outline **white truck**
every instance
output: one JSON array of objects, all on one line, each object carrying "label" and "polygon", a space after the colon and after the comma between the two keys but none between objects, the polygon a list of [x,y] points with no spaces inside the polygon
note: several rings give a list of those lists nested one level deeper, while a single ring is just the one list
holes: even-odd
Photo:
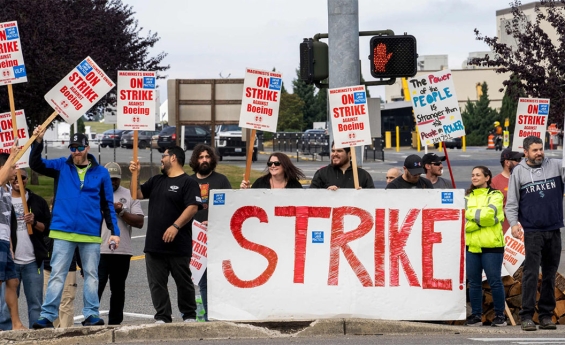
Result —
[{"label": "white truck", "polygon": [[[246,156],[246,142],[242,141],[242,128],[234,124],[229,125],[220,125],[216,126],[215,144],[219,160],[222,161],[224,156]],[[258,142],[255,138],[254,148],[253,150],[252,161],[257,161]]]}]

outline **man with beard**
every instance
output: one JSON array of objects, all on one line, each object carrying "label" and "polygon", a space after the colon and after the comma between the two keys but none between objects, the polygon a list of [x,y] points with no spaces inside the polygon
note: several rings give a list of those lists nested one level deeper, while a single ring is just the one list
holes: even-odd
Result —
[{"label": "man with beard", "polygon": [[[331,163],[327,166],[319,169],[315,174],[310,184],[310,188],[325,189],[336,191],[340,188],[354,188],[354,182],[353,171],[351,163],[351,153],[349,147],[336,149],[334,143],[332,143],[331,158]],[[370,174],[361,168],[357,168],[360,188],[375,188],[373,180]]]},{"label": "man with beard", "polygon": [[[196,322],[196,309],[195,292],[189,265],[192,254],[192,220],[197,211],[202,208],[199,184],[184,172],[185,155],[182,148],[175,146],[167,149],[161,158],[161,168],[162,174],[153,176],[146,182],[138,187],[137,194],[138,199],[149,199],[149,214],[145,245],[144,249],[148,281],[152,300],[156,312],[155,317],[156,323],[172,323],[172,310],[167,285],[169,274],[173,276],[177,287],[178,307],[184,322]],[[140,162],[131,161],[129,168],[132,173],[140,170]]]},{"label": "man with beard", "polygon": [[[214,151],[210,146],[203,144],[199,144],[194,149],[189,164],[192,170],[196,173],[190,176],[197,181],[200,186],[200,193],[202,201],[203,209],[197,212],[194,219],[208,227],[208,214],[209,194],[211,189],[232,189],[231,185],[226,176],[215,172],[217,164],[217,157]],[[207,277],[207,269],[204,273],[198,284],[202,298],[205,311],[204,318],[208,322]]]},{"label": "man with beard", "polygon": [[123,312],[125,300],[125,284],[129,271],[131,258],[133,254],[131,239],[132,227],[142,228],[144,223],[144,215],[139,200],[132,200],[130,190],[121,186],[121,168],[119,164],[114,162],[109,162],[105,166],[110,175],[113,189],[114,205],[115,210],[118,216],[118,225],[120,229],[120,247],[115,249],[106,244],[111,234],[106,226],[102,226],[102,243],[100,249],[101,254],[98,270],[99,283],[98,288],[98,296],[100,301],[102,296],[107,282],[110,281],[110,290],[111,292],[108,319],[108,325],[119,325],[123,320]]},{"label": "man with beard", "polygon": [[453,189],[452,183],[448,180],[441,177],[443,173],[443,164],[442,162],[446,160],[446,156],[438,156],[434,153],[426,153],[422,158],[422,162],[426,177],[432,184],[434,189]]},{"label": "man with beard", "polygon": [[[499,190],[502,192],[504,198],[503,201],[503,205],[506,206],[509,179],[513,169],[519,164],[524,155],[525,154],[513,151],[509,148],[502,151],[500,160],[503,170],[501,173],[492,178],[491,188]],[[506,216],[503,223],[503,232],[506,232],[510,227]]]},{"label": "man with beard", "polygon": [[520,162],[513,170],[509,180],[507,201],[505,212],[511,227],[512,236],[516,238],[523,238],[525,249],[525,260],[523,266],[522,295],[522,308],[520,314],[522,331],[536,331],[536,326],[532,319],[536,310],[536,299],[540,264],[542,273],[542,280],[538,305],[539,329],[557,329],[552,320],[553,312],[556,305],[554,290],[555,286],[556,273],[559,265],[562,246],[560,228],[564,226],[563,217],[563,198],[565,174],[562,165],[562,160],[545,158],[543,148],[543,142],[540,137],[530,136],[523,139],[523,148],[526,159]]},{"label": "man with beard", "polygon": [[429,180],[425,178],[420,176],[424,171],[423,167],[422,160],[418,155],[413,154],[408,156],[405,160],[404,165],[404,174],[398,177],[387,185],[385,189],[433,189],[433,186]]},{"label": "man with beard", "polygon": [[120,234],[114,209],[112,184],[108,171],[98,163],[93,155],[89,154],[89,144],[87,136],[78,132],[72,136],[69,146],[71,154],[68,158],[63,157],[50,160],[41,158],[45,129],[41,126],[33,131],[37,137],[30,154],[30,167],[36,172],[54,178],[54,198],[49,237],[54,239],[51,265],[52,269],[40,317],[33,325],[34,329],[53,328],[53,321],[57,320],[65,280],[76,249],[78,246],[84,274],[83,302],[84,326],[104,325],[104,321],[99,316],[98,281],[98,267],[100,255],[101,233],[101,226],[103,219],[111,233],[107,245],[113,240],[118,248]]}]

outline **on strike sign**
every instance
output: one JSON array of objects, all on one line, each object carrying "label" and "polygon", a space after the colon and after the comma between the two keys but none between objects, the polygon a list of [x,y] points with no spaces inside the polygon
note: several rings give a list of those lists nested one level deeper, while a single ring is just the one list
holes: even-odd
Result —
[{"label": "on strike sign", "polygon": [[329,89],[329,102],[335,147],[339,148],[355,146],[372,145],[369,123],[369,114],[368,110],[365,85],[357,86]]},{"label": "on strike sign", "polygon": [[52,108],[56,110],[67,123],[73,123],[77,120],[101,99],[107,93],[116,85],[113,82],[96,64],[89,56],[77,66],[62,80],[44,96],[46,100]]},{"label": "on strike sign", "polygon": [[192,230],[192,244],[193,248],[192,255],[190,263],[190,267],[192,280],[194,284],[198,284],[207,268],[207,227],[201,223],[193,219]]},{"label": "on strike sign", "polygon": [[280,101],[280,97],[282,82],[282,74],[277,72],[273,72],[247,68],[244,84],[239,126],[243,128],[248,128],[272,132],[276,132]]},{"label": "on strike sign", "polygon": [[117,127],[124,130],[155,130],[156,88],[156,72],[146,71],[118,71]]},{"label": "on strike sign", "polygon": [[211,190],[209,216],[208,275],[209,317],[219,320],[286,320],[347,317],[399,320],[456,320],[465,318],[465,202],[463,189],[447,192],[439,190],[364,190],[342,189],[336,192],[318,189],[307,192],[295,189],[250,189],[246,190]]},{"label": "on strike sign", "polygon": [[421,141],[425,145],[435,144],[453,138],[457,138],[465,135],[465,131],[459,107],[451,72],[450,70],[443,70],[423,76],[420,76],[409,80],[409,90],[411,95],[414,114],[418,128]]},{"label": "on strike sign", "polygon": [[[0,152],[5,153],[10,153],[10,149],[13,145],[14,141],[12,116],[10,112],[0,113]],[[19,148],[21,148],[26,144],[29,139],[27,123],[26,120],[24,110],[17,110],[15,111],[17,126],[17,136],[19,140],[18,143]],[[30,150],[27,150],[16,163],[16,168],[24,168],[29,166],[29,158]]]},{"label": "on strike sign", "polygon": [[27,76],[22,53],[18,27],[16,21],[0,23],[0,85],[13,84],[18,83],[27,82]]},{"label": "on strike sign", "polygon": [[517,109],[517,116],[515,124],[515,130],[513,140],[512,150],[520,152],[523,150],[523,139],[529,136],[536,136],[540,138],[545,145],[545,134],[548,123],[548,118],[550,102],[550,99],[532,98],[519,98]]}]

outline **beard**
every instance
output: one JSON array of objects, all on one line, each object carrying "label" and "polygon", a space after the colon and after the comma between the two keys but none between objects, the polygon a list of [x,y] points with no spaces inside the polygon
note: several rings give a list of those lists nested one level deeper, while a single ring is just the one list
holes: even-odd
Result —
[{"label": "beard", "polygon": [[163,163],[162,164],[161,173],[164,175],[168,175],[168,171],[170,170],[170,162],[169,164]]},{"label": "beard", "polygon": [[211,173],[212,171],[212,169],[209,163],[205,162],[204,162],[198,165],[197,172],[202,175],[207,175]]}]

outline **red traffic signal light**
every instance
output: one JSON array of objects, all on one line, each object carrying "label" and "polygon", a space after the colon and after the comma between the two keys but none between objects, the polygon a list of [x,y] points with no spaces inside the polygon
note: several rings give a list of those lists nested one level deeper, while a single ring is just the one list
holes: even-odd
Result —
[{"label": "red traffic signal light", "polygon": [[371,63],[371,75],[376,78],[384,78],[413,77],[417,73],[417,53],[416,38],[411,35],[393,35],[391,36],[375,36],[371,38],[370,45],[370,54],[369,58]]}]

